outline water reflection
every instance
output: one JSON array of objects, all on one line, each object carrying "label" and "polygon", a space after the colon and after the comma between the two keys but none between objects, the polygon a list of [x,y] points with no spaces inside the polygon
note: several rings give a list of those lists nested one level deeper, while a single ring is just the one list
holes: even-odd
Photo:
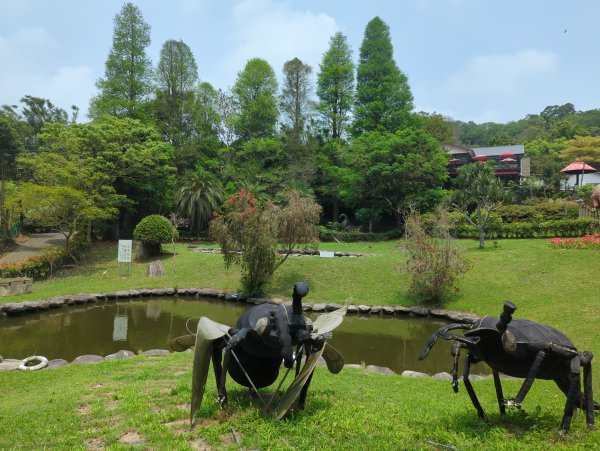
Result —
[{"label": "water reflection", "polygon": [[[181,298],[161,298],[155,299],[121,302],[109,302],[90,306],[72,307],[18,317],[0,319],[0,355],[10,358],[23,358],[35,354],[44,355],[50,359],[63,358],[69,361],[80,355],[87,354],[107,355],[125,349],[135,351],[167,347],[170,339],[187,333],[186,323],[189,318],[207,316],[216,321],[233,326],[238,318],[249,306],[243,303],[237,304],[209,299],[198,300]],[[346,363],[386,366],[399,373],[406,369],[431,373],[451,370],[450,343],[440,340],[425,361],[417,361],[417,355],[432,332],[446,323],[432,318],[385,317],[348,315],[342,325],[336,330],[330,343],[344,355]],[[490,372],[484,367],[477,365],[472,373]],[[190,321],[189,328],[195,330],[195,321]]]}]

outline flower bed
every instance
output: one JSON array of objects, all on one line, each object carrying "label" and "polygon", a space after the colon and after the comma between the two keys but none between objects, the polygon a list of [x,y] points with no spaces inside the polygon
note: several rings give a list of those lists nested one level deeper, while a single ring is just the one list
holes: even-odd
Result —
[{"label": "flower bed", "polygon": [[551,238],[549,241],[551,246],[564,249],[600,249],[600,233],[595,233],[597,234],[586,235],[580,238]]}]

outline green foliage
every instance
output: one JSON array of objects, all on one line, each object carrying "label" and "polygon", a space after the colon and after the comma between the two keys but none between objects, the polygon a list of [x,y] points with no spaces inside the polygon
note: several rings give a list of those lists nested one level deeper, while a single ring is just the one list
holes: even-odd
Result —
[{"label": "green foliage", "polygon": [[451,144],[456,141],[455,132],[449,119],[438,113],[419,112],[418,117],[421,123],[421,128],[435,139],[442,144]]},{"label": "green foliage", "polygon": [[178,233],[169,220],[163,216],[154,214],[144,217],[137,225],[134,230],[133,237],[135,239],[150,244],[159,244],[170,241],[174,235],[177,239]]},{"label": "green foliage", "polygon": [[175,204],[179,213],[184,217],[189,219],[191,229],[198,231],[202,230],[208,223],[212,217],[212,213],[216,211],[221,204],[224,194],[224,189],[221,181],[212,174],[197,166],[195,171],[187,173],[182,180],[180,188],[176,191],[175,198]]},{"label": "green foliage", "polygon": [[261,203],[247,190],[242,190],[237,194],[229,197],[225,203],[223,210],[210,224],[210,235],[221,244],[225,266],[229,268],[233,263],[241,266],[241,282],[244,292],[249,295],[263,294],[266,285],[275,271],[295,249],[313,243],[317,236],[316,225],[319,219],[320,207],[310,198],[297,191],[291,191],[284,194],[284,206],[270,201]]},{"label": "green foliage", "polygon": [[[486,237],[491,238],[541,238],[564,237],[573,237],[582,236],[595,233],[600,231],[600,226],[597,220],[592,218],[574,219],[545,220],[526,222],[513,222],[509,223],[497,222],[491,223],[486,230]],[[452,228],[452,235],[458,238],[478,238],[478,231],[475,226],[468,224],[461,224]]]},{"label": "green foliage", "polygon": [[347,201],[352,204],[368,203],[393,213],[400,223],[402,210],[412,203],[418,203],[434,189],[439,188],[447,177],[447,156],[436,140],[422,130],[416,129],[405,129],[394,134],[385,132],[374,132],[366,133],[355,139],[347,156],[348,164],[354,173],[347,180]]},{"label": "green foliage", "polygon": [[16,158],[20,149],[20,143],[18,137],[17,132],[13,126],[13,121],[6,117],[0,116],[0,246],[9,238],[9,232],[12,225],[10,220],[11,212],[6,206],[6,199],[8,192],[8,188],[7,184],[9,177],[13,174],[16,164]]},{"label": "green foliage", "polygon": [[[464,213],[466,219],[471,225],[476,227],[479,235],[480,250],[485,247],[485,236],[491,213],[500,208],[501,205],[509,200],[510,194],[495,175],[494,162],[468,164],[458,169],[458,176],[454,181],[456,189],[451,196],[451,202],[455,209]],[[474,209],[473,216],[470,214]]]},{"label": "green foliage", "polygon": [[566,219],[578,219],[578,207],[576,203],[567,201],[561,202],[550,202],[546,201],[532,205],[504,205],[497,209],[497,213],[505,223],[522,222],[532,222],[537,216],[541,217],[543,221]]},{"label": "green foliage", "polygon": [[60,264],[64,263],[68,256],[63,249],[56,247],[52,247],[43,250],[42,255],[31,257],[23,261],[15,263],[8,263],[0,264],[0,277],[4,278],[11,277],[30,277],[34,279],[39,279],[51,275],[54,270],[58,268]]},{"label": "green foliage", "polygon": [[322,226],[319,226],[319,237],[322,242],[343,242],[347,243],[358,242],[379,242],[397,239],[403,236],[403,232],[401,229],[397,229],[386,232],[364,232],[356,230],[352,231],[342,231]]},{"label": "green foliage", "polygon": [[399,70],[393,58],[393,47],[391,41],[389,27],[379,17],[375,17],[367,24],[360,50],[359,63],[357,67],[356,101],[354,114],[353,135],[358,136],[365,132],[382,131],[394,133],[407,127],[414,125],[415,121],[411,114],[413,107],[413,99],[406,75]]},{"label": "green foliage", "polygon": [[150,59],[146,56],[146,49],[150,44],[150,27],[144,20],[140,9],[129,2],[124,4],[119,14],[115,15],[112,46],[105,64],[105,77],[97,80],[97,87],[101,92],[91,101],[90,110],[90,117],[97,119],[106,114],[122,117],[141,118],[147,116],[145,103],[152,90],[152,68]]},{"label": "green foliage", "polygon": [[351,49],[344,34],[338,32],[330,38],[328,50],[324,53],[317,79],[317,94],[319,101],[317,108],[325,124],[326,134],[334,140],[342,137],[346,129],[354,99],[354,66]]},{"label": "green foliage", "polygon": [[234,119],[235,129],[238,136],[245,140],[253,138],[262,138],[274,135],[278,114],[276,95],[278,86],[274,70],[266,60],[255,58],[248,61],[244,69],[240,72],[232,89],[235,103],[237,107],[237,114]]},{"label": "green foliage", "polygon": [[468,270],[469,264],[463,255],[463,250],[455,244],[450,235],[451,224],[445,211],[439,208],[432,229],[431,235],[426,232],[422,219],[418,213],[412,211],[406,219],[405,224],[406,235],[401,245],[406,254],[406,264],[401,267],[410,277],[410,291],[416,295],[418,299],[426,304],[440,305],[449,299],[453,292],[457,291],[456,282],[459,277]]},{"label": "green foliage", "polygon": [[561,155],[564,161],[570,163],[574,161],[582,161],[595,167],[600,166],[600,137],[584,136],[578,136],[573,139],[566,142],[566,147],[562,150]]},{"label": "green foliage", "polygon": [[155,74],[157,84],[156,101],[156,110],[161,129],[166,136],[179,147],[187,138],[192,136],[189,118],[194,102],[194,87],[198,79],[197,66],[192,52],[188,45],[181,41],[170,39],[163,44],[158,65]]}]

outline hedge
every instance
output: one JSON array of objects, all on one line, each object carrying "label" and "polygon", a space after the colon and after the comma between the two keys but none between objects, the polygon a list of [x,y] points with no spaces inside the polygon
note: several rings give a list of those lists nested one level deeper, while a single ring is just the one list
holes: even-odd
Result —
[{"label": "hedge", "polygon": [[42,255],[31,257],[26,260],[16,263],[10,263],[0,264],[0,277],[4,278],[13,277],[30,277],[36,279],[43,278],[49,275],[53,270],[64,262],[67,258],[63,248],[56,247],[52,247],[43,250]]},{"label": "hedge", "polygon": [[386,232],[371,232],[349,231],[342,231],[329,229],[321,226],[319,228],[320,240],[324,242],[335,242],[333,241],[348,242],[369,241],[371,242],[392,240],[401,238],[404,234],[402,229],[397,229]]},{"label": "hedge", "polygon": [[[531,222],[495,223],[491,224],[485,231],[486,238],[541,238],[564,237],[577,237],[595,233],[600,231],[600,224],[598,220],[591,218],[582,218],[578,219],[567,219],[546,221],[537,223]],[[458,238],[478,238],[477,228],[469,224],[456,226],[451,231],[452,235]]]}]

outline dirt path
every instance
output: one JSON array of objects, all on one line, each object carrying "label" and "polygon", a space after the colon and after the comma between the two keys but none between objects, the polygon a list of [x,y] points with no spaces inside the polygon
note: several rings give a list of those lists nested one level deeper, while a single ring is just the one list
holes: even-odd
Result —
[{"label": "dirt path", "polygon": [[41,233],[39,234],[31,234],[29,239],[24,243],[18,246],[13,250],[0,258],[0,264],[5,263],[16,263],[27,259],[33,256],[40,255],[43,248],[54,246],[64,246],[65,240],[64,236],[60,233]]}]

